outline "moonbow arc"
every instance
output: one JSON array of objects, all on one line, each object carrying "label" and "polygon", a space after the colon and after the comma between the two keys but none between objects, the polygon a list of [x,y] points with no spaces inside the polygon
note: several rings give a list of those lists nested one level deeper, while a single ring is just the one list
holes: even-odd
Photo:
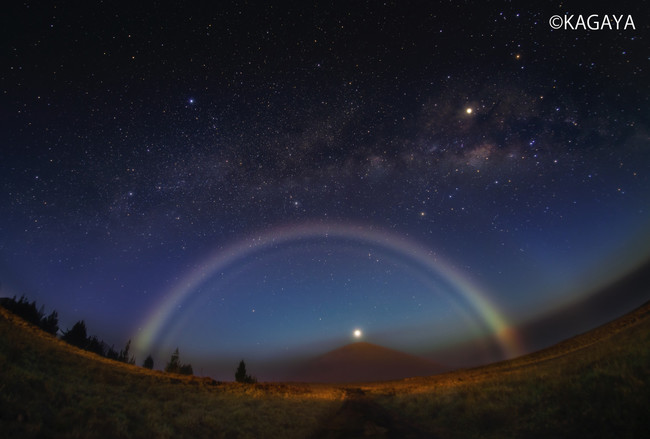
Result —
[{"label": "moonbow arc", "polygon": [[517,335],[505,317],[491,301],[489,294],[430,251],[409,239],[394,233],[367,226],[344,224],[305,223],[298,225],[287,225],[266,230],[213,253],[197,268],[186,275],[167,292],[158,306],[147,316],[134,344],[137,351],[144,352],[150,351],[177,308],[182,303],[213,274],[235,262],[273,246],[306,239],[329,238],[347,239],[380,247],[408,256],[424,266],[440,274],[448,281],[453,284],[482,319],[499,343],[505,357],[513,357],[522,353],[523,349]]}]

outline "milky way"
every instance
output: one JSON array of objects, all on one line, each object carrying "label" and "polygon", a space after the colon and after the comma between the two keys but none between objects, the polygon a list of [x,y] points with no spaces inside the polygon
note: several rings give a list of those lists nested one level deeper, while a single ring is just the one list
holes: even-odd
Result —
[{"label": "milky way", "polygon": [[[2,122],[0,279],[3,295],[23,294],[59,311],[63,327],[85,318],[90,331],[116,344],[139,336],[179,284],[223,252],[275,231],[309,226],[346,228],[407,241],[472,284],[514,330],[518,325],[584,298],[645,261],[650,230],[648,30],[642,6],[618,4],[616,13],[633,16],[635,29],[591,30],[550,29],[552,15],[599,13],[588,8],[569,10],[559,2],[526,11],[508,3],[485,5],[374,3],[277,6],[238,3],[200,8],[138,4],[123,8],[113,5],[17,5],[3,14]],[[432,273],[419,271],[408,252],[399,255],[364,240],[313,242],[314,236],[277,247],[273,256],[254,252],[196,289],[193,307],[180,302],[168,318],[184,336],[148,348],[165,355],[179,343],[197,364],[236,345],[253,351],[263,337],[264,352],[299,351],[307,344],[344,339],[358,326],[369,340],[433,356],[438,345],[495,334],[484,314],[450,282],[449,292]],[[602,310],[600,322],[615,317]],[[439,331],[427,342],[425,331]]]}]

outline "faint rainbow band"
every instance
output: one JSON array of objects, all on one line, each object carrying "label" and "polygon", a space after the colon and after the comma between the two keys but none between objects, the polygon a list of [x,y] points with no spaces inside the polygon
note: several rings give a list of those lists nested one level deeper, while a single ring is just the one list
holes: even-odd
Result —
[{"label": "faint rainbow band", "polygon": [[207,261],[184,277],[164,296],[162,301],[146,319],[135,340],[134,347],[141,353],[149,352],[170,318],[187,297],[216,272],[239,260],[270,247],[294,241],[317,238],[349,239],[353,241],[369,243],[407,256],[444,277],[471,305],[484,322],[498,342],[506,358],[511,358],[522,354],[524,350],[516,330],[509,323],[505,317],[492,302],[488,293],[474,284],[471,280],[415,242],[405,237],[384,230],[362,225],[334,223],[303,223],[296,225],[286,225],[270,229],[240,241],[224,249],[220,249],[210,256]]}]

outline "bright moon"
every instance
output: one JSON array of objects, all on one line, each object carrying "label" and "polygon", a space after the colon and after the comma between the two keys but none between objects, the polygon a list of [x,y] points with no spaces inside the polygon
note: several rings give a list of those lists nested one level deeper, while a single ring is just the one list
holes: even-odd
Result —
[{"label": "bright moon", "polygon": [[355,338],[360,338],[362,335],[362,331],[359,329],[355,329],[353,333],[353,334]]}]

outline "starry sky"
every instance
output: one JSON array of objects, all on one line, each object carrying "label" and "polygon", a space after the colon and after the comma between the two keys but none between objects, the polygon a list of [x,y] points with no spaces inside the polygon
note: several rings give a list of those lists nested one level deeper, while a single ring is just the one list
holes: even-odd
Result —
[{"label": "starry sky", "polygon": [[[647,14],[640,2],[619,2],[602,11],[589,3],[550,2],[525,8],[510,2],[234,2],[192,6],[158,2],[12,2],[2,14],[0,209],[0,296],[23,295],[59,312],[62,330],[85,318],[89,331],[117,347],[134,338],[138,365],[151,352],[159,369],[175,347],[196,372],[222,377],[243,356],[255,366],[248,370],[264,378],[263,364],[305,357],[351,342],[354,328],[362,329],[365,340],[446,362],[442,352],[455,346],[493,346],[502,359],[533,349],[517,328],[581,302],[650,258],[650,67]],[[573,14],[631,15],[635,27],[599,30],[551,28],[549,18]],[[617,316],[605,307],[590,324],[601,323]]]}]

